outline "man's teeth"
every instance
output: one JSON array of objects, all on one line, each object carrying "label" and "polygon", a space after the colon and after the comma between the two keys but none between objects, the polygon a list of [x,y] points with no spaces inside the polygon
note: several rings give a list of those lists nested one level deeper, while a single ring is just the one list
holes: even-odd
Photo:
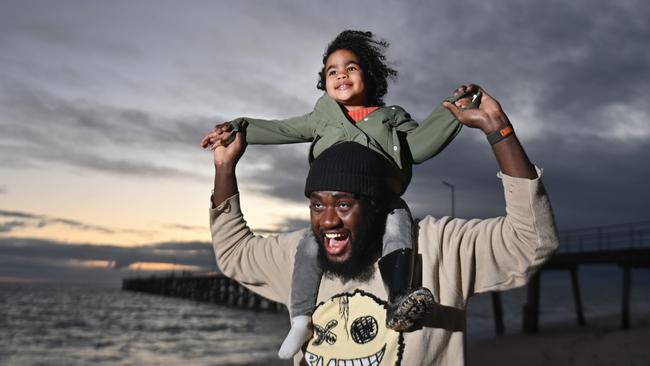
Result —
[{"label": "man's teeth", "polygon": [[335,240],[344,238],[345,236],[345,234],[337,233],[326,233],[325,236],[329,239],[335,239]]}]

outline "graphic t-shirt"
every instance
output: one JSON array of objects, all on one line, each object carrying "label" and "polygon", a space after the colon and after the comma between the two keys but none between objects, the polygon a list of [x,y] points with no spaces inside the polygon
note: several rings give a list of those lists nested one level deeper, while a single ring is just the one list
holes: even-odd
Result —
[{"label": "graphic t-shirt", "polygon": [[404,344],[402,333],[385,327],[386,311],[385,302],[371,294],[361,290],[357,290],[351,293],[344,293],[334,296],[317,306],[312,317],[314,328],[313,338],[308,341],[304,359],[309,366],[357,366],[400,365]]}]

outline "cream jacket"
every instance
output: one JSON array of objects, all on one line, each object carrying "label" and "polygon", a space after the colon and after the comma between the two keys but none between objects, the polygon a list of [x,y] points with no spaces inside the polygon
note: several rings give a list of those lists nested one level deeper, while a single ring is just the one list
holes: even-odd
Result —
[{"label": "cream jacket", "polygon": [[[322,365],[334,364],[375,365],[383,364],[420,365],[464,365],[464,341],[466,306],[470,296],[483,292],[507,290],[524,284],[559,245],[551,206],[540,177],[532,180],[507,176],[503,173],[502,178],[506,204],[506,216],[487,219],[436,218],[428,216],[419,222],[418,251],[421,257],[421,284],[432,291],[439,306],[421,329],[411,332],[400,333],[384,328],[385,315],[384,306],[387,295],[375,263],[375,274],[369,280],[344,282],[337,278],[323,277],[319,291],[318,304],[313,316],[315,328],[314,336],[294,359],[295,364]],[[253,291],[272,300],[287,304],[290,297],[291,275],[296,247],[305,230],[266,237],[254,235],[247,225],[240,208],[238,194],[210,210],[210,223],[214,248],[218,265],[224,274],[236,280]]]}]

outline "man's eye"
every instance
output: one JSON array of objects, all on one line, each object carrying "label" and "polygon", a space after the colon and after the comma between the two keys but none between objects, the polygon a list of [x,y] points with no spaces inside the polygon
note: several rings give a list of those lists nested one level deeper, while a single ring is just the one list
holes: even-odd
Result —
[{"label": "man's eye", "polygon": [[352,206],[351,203],[347,202],[339,202],[338,205],[339,207],[344,209],[348,209]]},{"label": "man's eye", "polygon": [[323,208],[323,207],[322,203],[318,202],[312,202],[311,204],[311,208],[317,210],[319,210]]},{"label": "man's eye", "polygon": [[350,72],[356,71],[359,69],[355,66],[348,66],[347,70]]},{"label": "man's eye", "polygon": [[331,70],[327,72],[327,75],[329,76],[333,76],[337,73],[336,72],[335,70]]}]

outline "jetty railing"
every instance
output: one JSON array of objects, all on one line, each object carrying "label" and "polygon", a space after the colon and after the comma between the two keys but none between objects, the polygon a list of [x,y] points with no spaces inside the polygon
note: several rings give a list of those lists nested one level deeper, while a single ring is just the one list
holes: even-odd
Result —
[{"label": "jetty railing", "polygon": [[235,281],[219,273],[198,275],[183,271],[180,276],[173,273],[163,277],[156,276],[128,278],[122,280],[122,290],[141,292],[165,296],[189,299],[245,309],[262,310],[277,312],[285,311],[286,307],[282,304],[274,302],[254,293]]},{"label": "jetty railing", "polygon": [[587,228],[561,231],[559,234],[561,243],[558,253],[589,252],[596,252],[644,248],[650,247],[650,221],[642,221],[633,223],[602,226]]}]

